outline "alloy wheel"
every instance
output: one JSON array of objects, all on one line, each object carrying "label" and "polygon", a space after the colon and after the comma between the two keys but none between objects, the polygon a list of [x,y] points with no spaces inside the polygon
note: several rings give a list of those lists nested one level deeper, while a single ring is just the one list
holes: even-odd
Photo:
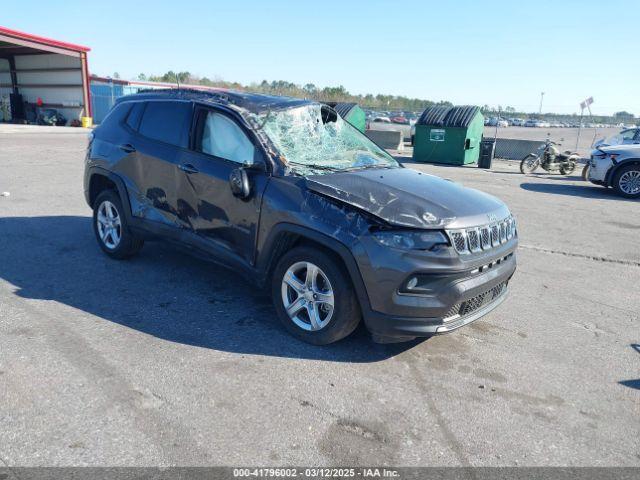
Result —
[{"label": "alloy wheel", "polygon": [[299,327],[307,331],[317,331],[326,327],[330,322],[334,312],[334,293],[330,282],[326,274],[316,265],[310,262],[296,262],[285,273],[281,284],[282,301],[289,318]]},{"label": "alloy wheel", "polygon": [[635,195],[640,193],[640,171],[633,170],[629,170],[621,175],[618,182],[620,190],[626,194],[631,195]]},{"label": "alloy wheel", "polygon": [[96,218],[98,232],[101,240],[106,247],[112,250],[116,248],[120,243],[122,236],[122,228],[121,219],[118,210],[112,202],[105,200],[99,206]]}]

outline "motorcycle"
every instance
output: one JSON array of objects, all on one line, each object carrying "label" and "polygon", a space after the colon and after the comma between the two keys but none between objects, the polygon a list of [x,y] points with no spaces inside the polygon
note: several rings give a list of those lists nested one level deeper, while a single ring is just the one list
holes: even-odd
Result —
[{"label": "motorcycle", "polygon": [[521,173],[526,174],[534,172],[538,167],[542,167],[547,172],[559,172],[564,175],[570,175],[575,169],[580,157],[577,153],[568,151],[561,153],[557,147],[561,145],[548,139],[538,148],[537,153],[531,153],[522,160],[520,166]]}]

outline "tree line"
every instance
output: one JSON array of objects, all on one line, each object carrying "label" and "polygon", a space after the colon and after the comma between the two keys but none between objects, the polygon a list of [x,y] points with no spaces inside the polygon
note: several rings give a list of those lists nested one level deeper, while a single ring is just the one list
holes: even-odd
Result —
[{"label": "tree line", "polygon": [[[162,75],[149,75],[142,73],[138,75],[137,79],[143,81],[198,85],[232,89],[274,95],[289,96],[327,102],[354,102],[365,108],[375,110],[396,110],[416,112],[421,112],[429,106],[452,106],[451,101],[437,101],[415,98],[411,98],[399,95],[369,94],[353,94],[347,91],[343,85],[337,86],[320,88],[312,83],[301,85],[282,80],[272,81],[263,80],[262,82],[245,85],[238,82],[231,82],[220,79],[212,79],[195,75],[187,71],[179,72],[169,71]],[[504,118],[531,118],[549,121],[574,122],[579,119],[579,115],[575,113],[570,115],[564,114],[546,113],[542,114],[522,112],[510,106],[502,107],[492,107],[488,105],[484,105],[480,107],[485,116],[500,116]],[[612,116],[586,116],[583,120],[598,123],[636,123],[637,120],[632,113],[622,111],[616,113]],[[118,74],[114,73],[114,78],[119,78]]]},{"label": "tree line", "polygon": [[311,83],[301,85],[282,80],[272,81],[263,80],[262,82],[245,85],[237,82],[230,82],[219,79],[211,79],[207,77],[200,77],[187,72],[177,72],[169,71],[162,75],[155,75],[139,74],[137,79],[143,81],[198,85],[225,88],[274,95],[289,96],[327,102],[355,102],[365,108],[383,110],[396,110],[420,112],[430,106],[437,105],[452,106],[451,102],[445,101],[433,101],[396,95],[372,94],[361,95],[349,93],[343,85],[321,88]]}]

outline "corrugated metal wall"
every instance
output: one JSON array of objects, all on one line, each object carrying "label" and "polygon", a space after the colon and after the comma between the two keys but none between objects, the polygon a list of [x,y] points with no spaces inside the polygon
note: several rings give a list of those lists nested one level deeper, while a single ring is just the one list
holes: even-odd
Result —
[{"label": "corrugated metal wall", "polygon": [[11,121],[10,98],[9,96],[12,91],[10,87],[4,85],[11,85],[10,67],[8,59],[0,58],[0,121]]},{"label": "corrugated metal wall", "polygon": [[48,104],[69,119],[78,119],[84,114],[81,64],[80,58],[57,54],[43,54],[41,55],[15,55],[15,62],[19,89],[24,101],[31,103],[36,103],[37,99],[41,98],[44,104]]}]

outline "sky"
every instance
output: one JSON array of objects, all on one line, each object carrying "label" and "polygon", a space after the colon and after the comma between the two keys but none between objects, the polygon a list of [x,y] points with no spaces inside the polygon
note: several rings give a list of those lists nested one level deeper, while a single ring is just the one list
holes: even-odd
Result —
[{"label": "sky", "polygon": [[312,83],[320,87],[342,85],[352,93],[392,94],[464,104],[512,106],[520,111],[538,112],[541,92],[545,92],[543,112],[580,113],[579,102],[593,95],[593,114],[606,114],[624,110],[640,115],[640,97],[637,85],[640,78],[640,57],[637,52],[638,0],[472,1],[390,0],[344,1],[243,0],[229,1],[179,0],[89,2],[76,0],[22,0],[3,10],[0,22],[2,26],[91,47],[88,64],[92,73],[105,76],[118,72],[122,78],[136,78],[140,73],[159,74],[172,70],[243,83],[284,80],[300,84]]}]

